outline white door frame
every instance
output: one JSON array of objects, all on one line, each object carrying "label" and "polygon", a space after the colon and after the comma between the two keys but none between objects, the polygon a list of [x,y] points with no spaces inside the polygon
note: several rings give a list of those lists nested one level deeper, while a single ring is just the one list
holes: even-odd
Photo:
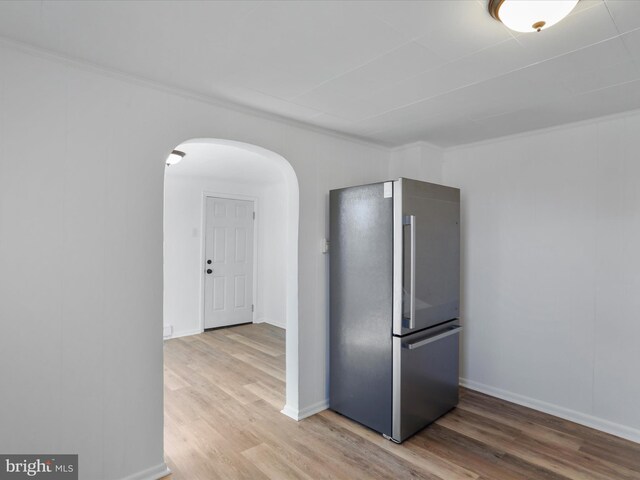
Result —
[{"label": "white door frame", "polygon": [[255,323],[256,315],[258,308],[256,300],[257,294],[257,277],[258,251],[257,247],[259,212],[259,201],[258,197],[240,194],[220,193],[208,191],[203,191],[202,196],[201,221],[201,247],[200,256],[201,260],[200,267],[201,271],[200,280],[200,331],[204,333],[204,321],[205,311],[204,307],[205,295],[205,280],[203,267],[206,261],[205,257],[206,239],[206,201],[209,197],[249,201],[253,201],[255,215],[253,237],[253,278],[252,297],[251,301],[254,306],[252,313],[252,322]]}]

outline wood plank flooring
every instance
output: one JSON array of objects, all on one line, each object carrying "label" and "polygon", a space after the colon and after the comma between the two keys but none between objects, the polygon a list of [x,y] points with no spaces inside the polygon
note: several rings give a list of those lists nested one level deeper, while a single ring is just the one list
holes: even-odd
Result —
[{"label": "wood plank flooring", "polygon": [[165,343],[165,448],[167,463],[173,472],[170,480],[253,479],[404,479],[475,480],[531,479],[640,480],[640,445],[545,414],[463,388],[459,407],[400,446],[386,440],[381,435],[328,410],[297,423],[280,413],[284,400],[285,338],[283,330],[266,324],[253,324],[170,340]]}]

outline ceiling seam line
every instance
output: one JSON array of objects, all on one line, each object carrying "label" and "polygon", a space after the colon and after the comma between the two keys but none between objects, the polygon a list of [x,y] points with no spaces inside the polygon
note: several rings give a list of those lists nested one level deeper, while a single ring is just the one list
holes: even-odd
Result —
[{"label": "ceiling seam line", "polygon": [[[410,106],[414,105],[467,88],[485,83],[514,73],[549,61],[557,59],[562,57],[600,44],[620,37],[623,35],[619,34],[614,36],[604,39],[584,47],[579,48],[547,59],[536,62],[508,71],[487,79],[461,86],[430,97],[423,98],[383,112],[372,116],[366,117],[358,121],[358,123],[377,118],[392,112],[406,108]],[[640,29],[640,27],[627,31],[625,34],[631,33]]]}]

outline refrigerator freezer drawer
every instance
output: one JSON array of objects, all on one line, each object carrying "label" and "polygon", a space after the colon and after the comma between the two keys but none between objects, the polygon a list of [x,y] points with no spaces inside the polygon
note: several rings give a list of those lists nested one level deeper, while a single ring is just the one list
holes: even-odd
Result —
[{"label": "refrigerator freezer drawer", "polygon": [[397,442],[403,441],[429,424],[456,406],[458,402],[459,359],[458,354],[460,327],[458,322],[437,327],[409,336],[393,338],[394,377],[393,382],[393,400],[392,439]]}]

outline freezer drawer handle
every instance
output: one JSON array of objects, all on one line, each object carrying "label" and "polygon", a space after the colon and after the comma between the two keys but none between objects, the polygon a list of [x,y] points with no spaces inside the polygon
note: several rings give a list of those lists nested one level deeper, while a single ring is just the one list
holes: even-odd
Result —
[{"label": "freezer drawer handle", "polygon": [[410,226],[410,293],[409,324],[408,329],[415,329],[415,274],[416,252],[416,244],[415,240],[416,236],[416,219],[415,215],[404,216],[403,223]]},{"label": "freezer drawer handle", "polygon": [[462,330],[462,326],[456,326],[440,334],[417,341],[413,343],[403,343],[402,346],[403,348],[411,350],[419,348],[426,345],[442,339],[451,335],[458,334]]}]

